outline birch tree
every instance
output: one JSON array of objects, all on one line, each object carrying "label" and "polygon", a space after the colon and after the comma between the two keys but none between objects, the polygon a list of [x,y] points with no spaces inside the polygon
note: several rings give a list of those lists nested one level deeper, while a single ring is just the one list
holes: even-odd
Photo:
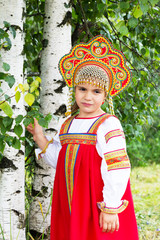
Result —
[{"label": "birch tree", "polygon": [[[42,83],[41,85],[42,89],[40,98],[41,102],[41,110],[44,115],[48,114],[49,112],[54,115],[53,119],[50,123],[48,128],[44,131],[48,134],[54,134],[57,128],[57,123],[55,118],[59,118],[63,117],[66,109],[67,94],[67,90],[58,70],[58,63],[61,57],[69,51],[71,47],[71,26],[64,20],[67,16],[71,14],[68,8],[65,8],[65,4],[68,4],[69,1],[59,0],[46,0],[45,7],[44,37],[44,40],[47,45],[44,49],[42,53],[41,64],[41,75]],[[34,199],[31,205],[30,214],[30,229],[32,233],[40,233],[44,232],[46,233],[50,226],[50,211],[52,190],[55,171],[44,163],[43,159],[37,161],[37,166],[35,170],[35,179],[33,187],[33,194]]]},{"label": "birch tree", "polygon": [[[1,228],[0,239],[2,234],[3,239],[18,239],[25,240],[25,233],[24,220],[25,216],[24,185],[24,146],[19,149],[19,145],[15,148],[11,147],[6,147],[1,161],[0,168],[0,205],[1,209],[0,214],[0,224]],[[0,67],[2,71],[2,64],[4,63],[10,65],[10,74],[13,75],[16,80],[15,85],[10,89],[6,83],[2,83],[1,88],[5,94],[11,96],[15,94],[14,88],[19,84],[23,84],[23,57],[22,53],[24,41],[23,30],[23,13],[25,6],[23,0],[15,1],[17,0],[7,1],[0,0],[0,27],[3,28],[3,21],[9,22],[8,27],[15,26],[15,39],[11,35],[10,37],[12,44],[12,48],[8,51],[1,50]],[[14,114],[13,112],[12,118],[16,118],[20,114],[24,115],[24,110],[23,97],[17,104],[13,97],[11,99],[11,104]],[[14,136],[13,132],[8,133],[12,136]],[[0,113],[2,117],[2,110]],[[17,140],[17,146],[19,143]]]}]

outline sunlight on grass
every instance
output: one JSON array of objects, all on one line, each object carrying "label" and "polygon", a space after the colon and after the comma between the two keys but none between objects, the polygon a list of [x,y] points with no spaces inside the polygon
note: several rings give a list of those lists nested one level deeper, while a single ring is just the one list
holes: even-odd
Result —
[{"label": "sunlight on grass", "polygon": [[137,167],[132,169],[131,178],[131,182],[132,192],[134,200],[135,209],[137,220],[140,240],[160,240],[160,165],[150,165],[152,166],[142,167]]}]

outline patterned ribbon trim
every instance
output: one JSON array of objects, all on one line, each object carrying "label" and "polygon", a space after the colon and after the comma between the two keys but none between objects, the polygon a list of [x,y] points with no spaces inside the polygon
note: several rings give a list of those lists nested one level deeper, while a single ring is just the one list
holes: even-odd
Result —
[{"label": "patterned ribbon trim", "polygon": [[111,131],[106,134],[105,136],[106,144],[111,138],[116,137],[120,137],[120,136],[124,138],[125,138],[124,133],[122,130],[118,129]]},{"label": "patterned ribbon trim", "polygon": [[99,126],[108,118],[113,115],[108,114],[104,114],[98,118],[92,125],[88,131],[88,133],[92,133],[96,134]]},{"label": "patterned ribbon trim", "polygon": [[121,205],[117,208],[112,208],[106,207],[106,206],[105,202],[98,202],[97,205],[100,210],[105,213],[113,214],[117,214],[123,212],[126,208],[127,207],[129,202],[127,200],[123,200]]},{"label": "patterned ribbon trim", "polygon": [[125,149],[119,149],[121,150],[117,150],[104,154],[105,161],[106,159],[107,167],[108,171],[112,170],[123,169],[130,168],[130,162],[127,154]]},{"label": "patterned ribbon trim", "polygon": [[66,184],[68,200],[69,208],[71,214],[71,205],[73,192],[74,182],[74,170],[76,162],[78,152],[79,148],[80,145],[69,144],[66,149],[65,162],[65,174]]},{"label": "patterned ribbon trim", "polygon": [[43,157],[41,155],[45,153],[46,153],[46,151],[50,143],[53,143],[53,138],[49,141],[48,141],[44,148],[38,155],[38,160],[39,160]]},{"label": "patterned ribbon trim", "polygon": [[72,122],[75,117],[76,116],[72,116],[67,119],[66,120],[62,125],[60,131],[60,135],[66,133],[68,133],[70,127]]},{"label": "patterned ribbon trim", "polygon": [[60,141],[61,141],[61,145],[68,144],[81,144],[96,145],[96,141],[97,137],[96,134],[75,134],[69,133],[67,134],[63,134],[59,135]]}]

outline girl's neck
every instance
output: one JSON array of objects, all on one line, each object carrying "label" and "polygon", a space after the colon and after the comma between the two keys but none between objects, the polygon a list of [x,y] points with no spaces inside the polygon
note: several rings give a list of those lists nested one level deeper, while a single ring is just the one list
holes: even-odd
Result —
[{"label": "girl's neck", "polygon": [[86,114],[88,113],[84,114],[83,112],[83,115],[80,111],[79,113],[76,117],[76,118],[80,118],[83,119],[81,118],[86,119],[95,118],[100,116],[106,113],[104,111],[100,109],[100,111],[95,114],[96,113],[91,114],[93,113]]}]

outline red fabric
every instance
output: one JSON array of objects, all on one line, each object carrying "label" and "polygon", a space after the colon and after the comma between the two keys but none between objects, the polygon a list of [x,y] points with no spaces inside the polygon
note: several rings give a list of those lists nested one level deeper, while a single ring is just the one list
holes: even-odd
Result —
[{"label": "red fabric", "polygon": [[50,239],[53,240],[138,240],[138,234],[136,221],[135,217],[132,197],[130,187],[130,182],[129,182],[125,193],[123,198],[129,201],[129,205],[122,213],[118,214],[120,222],[120,228],[118,232],[110,233],[102,233],[102,232],[99,226],[99,211],[97,207],[97,202],[103,201],[102,192],[103,186],[103,182],[101,176],[100,168],[101,164],[101,158],[98,154],[94,145],[81,145],[78,152],[75,166],[74,183],[74,187],[72,201],[72,209],[70,214],[68,205],[68,201],[65,177],[65,156],[67,144],[63,145],[59,155],[57,166],[55,179],[54,186],[52,207],[51,220],[51,230]]}]

